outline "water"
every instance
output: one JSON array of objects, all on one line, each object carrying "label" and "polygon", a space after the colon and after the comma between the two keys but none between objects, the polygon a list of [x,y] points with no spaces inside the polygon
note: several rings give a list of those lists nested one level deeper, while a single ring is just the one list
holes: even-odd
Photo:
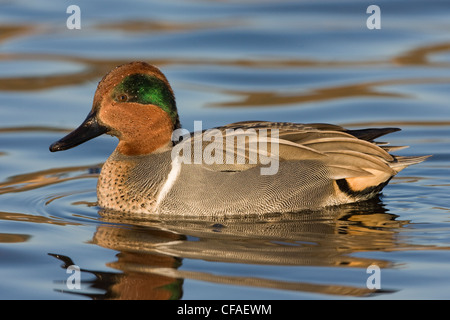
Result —
[{"label": "water", "polygon": [[[73,3],[50,1],[30,1],[0,2],[0,299],[443,299],[450,299],[450,207],[449,203],[450,131],[450,26],[448,1],[377,1],[381,11],[381,30],[369,30],[366,26],[368,2],[364,1],[164,1],[109,1],[107,6],[101,2],[77,1],[81,9],[81,30],[68,30],[66,7]],[[97,82],[112,67],[139,58],[161,67],[175,90],[183,126],[192,130],[194,120],[202,120],[205,128],[243,120],[260,120],[306,122],[329,122],[353,128],[376,126],[399,126],[403,130],[385,137],[393,145],[410,145],[399,155],[434,155],[425,162],[402,171],[375,200],[326,210],[278,216],[202,219],[133,219],[98,213],[95,186],[100,168],[117,143],[113,137],[100,137],[74,149],[52,155],[47,147],[79,124],[90,109]],[[371,264],[379,267],[380,290],[367,287]],[[75,283],[68,268],[71,264],[80,267],[80,288],[70,286]]]}]

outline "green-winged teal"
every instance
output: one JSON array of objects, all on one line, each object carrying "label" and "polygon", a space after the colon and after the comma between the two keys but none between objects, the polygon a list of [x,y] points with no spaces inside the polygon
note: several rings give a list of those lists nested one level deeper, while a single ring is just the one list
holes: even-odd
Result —
[{"label": "green-winged teal", "polygon": [[[423,161],[426,157],[393,156],[389,152],[400,148],[374,142],[379,136],[399,130],[395,128],[376,128],[357,130],[348,130],[336,125],[324,124],[305,124],[253,121],[240,122],[186,136],[180,141],[173,139],[173,133],[181,131],[174,95],[167,79],[158,68],[143,62],[132,62],[115,68],[101,80],[95,94],[92,109],[83,123],[75,130],[49,147],[51,151],[66,150],[105,133],[119,138],[118,146],[102,167],[97,188],[99,206],[114,210],[141,213],[205,215],[253,214],[277,212],[291,212],[365,200],[379,193],[394,175],[407,166]],[[242,144],[237,143],[240,136],[244,137]],[[225,146],[223,152],[218,148]]]}]

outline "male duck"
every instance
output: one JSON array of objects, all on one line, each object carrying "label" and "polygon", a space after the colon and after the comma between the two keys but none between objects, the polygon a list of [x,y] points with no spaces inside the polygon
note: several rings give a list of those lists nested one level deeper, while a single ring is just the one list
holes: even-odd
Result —
[{"label": "male duck", "polygon": [[[211,139],[211,132],[203,131],[184,138],[181,142],[172,140],[173,132],[181,129],[173,92],[166,78],[160,70],[144,62],[132,62],[115,68],[101,80],[95,94],[92,109],[83,123],[75,130],[50,146],[52,152],[69,149],[105,133],[119,138],[118,146],[103,166],[97,185],[98,204],[104,208],[127,212],[198,215],[252,214],[278,212],[291,212],[365,200],[379,193],[394,175],[407,166],[423,161],[426,157],[400,157],[387,153],[401,147],[391,147],[373,142],[375,138],[400,129],[392,128],[347,130],[339,126],[326,124],[303,124],[253,121],[235,123],[216,128]],[[256,135],[247,135],[240,147],[234,138],[251,132],[274,133],[269,138]],[[272,173],[263,174],[262,169],[268,158],[278,161]],[[204,161],[189,161],[196,157],[195,152],[199,150],[201,155],[207,148],[214,149]],[[232,146],[227,145],[223,153],[216,147],[231,136]],[[235,162],[219,161],[230,155]],[[249,156],[252,152],[258,156],[254,162]],[[269,147],[258,150],[258,146],[264,146],[263,142]],[[200,137],[200,146],[194,141]],[[208,144],[203,140],[214,141]]]}]

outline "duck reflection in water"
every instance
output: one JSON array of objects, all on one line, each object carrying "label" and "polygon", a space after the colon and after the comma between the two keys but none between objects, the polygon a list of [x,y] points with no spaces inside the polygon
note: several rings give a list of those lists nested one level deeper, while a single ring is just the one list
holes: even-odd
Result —
[{"label": "duck reflection in water", "polygon": [[[128,217],[104,209],[99,212],[105,224],[100,225],[93,236],[92,243],[118,252],[116,261],[110,262],[107,266],[120,272],[97,271],[81,268],[81,273],[95,275],[94,279],[82,282],[82,290],[68,290],[66,286],[58,290],[97,299],[180,299],[183,295],[184,280],[195,280],[230,285],[335,295],[360,297],[393,292],[390,288],[368,289],[365,280],[369,276],[366,272],[367,267],[374,264],[381,268],[390,268],[392,263],[381,259],[370,259],[359,257],[354,253],[381,250],[385,251],[398,250],[406,245],[399,242],[397,235],[399,229],[409,221],[396,221],[397,216],[387,212],[379,198],[368,201],[314,211],[307,211],[288,214],[276,214],[239,217],[213,217],[209,218],[181,217],[157,217],[151,221],[147,217],[140,219],[134,214]],[[299,281],[291,281],[234,275],[223,275],[208,272],[184,270],[181,265],[184,259],[200,259],[205,261],[262,266],[299,266],[353,268],[361,270],[361,286],[356,286],[318,283],[304,281],[299,268]],[[51,254],[64,262],[63,269],[76,262],[61,254]]]}]

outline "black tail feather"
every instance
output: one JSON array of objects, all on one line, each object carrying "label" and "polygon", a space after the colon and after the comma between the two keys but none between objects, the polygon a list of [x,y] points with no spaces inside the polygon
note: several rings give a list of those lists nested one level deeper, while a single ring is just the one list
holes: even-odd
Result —
[{"label": "black tail feather", "polygon": [[402,129],[396,128],[367,128],[369,129],[348,130],[345,132],[352,135],[356,137],[357,138],[371,142],[377,138],[379,137],[393,132],[399,131]]}]

